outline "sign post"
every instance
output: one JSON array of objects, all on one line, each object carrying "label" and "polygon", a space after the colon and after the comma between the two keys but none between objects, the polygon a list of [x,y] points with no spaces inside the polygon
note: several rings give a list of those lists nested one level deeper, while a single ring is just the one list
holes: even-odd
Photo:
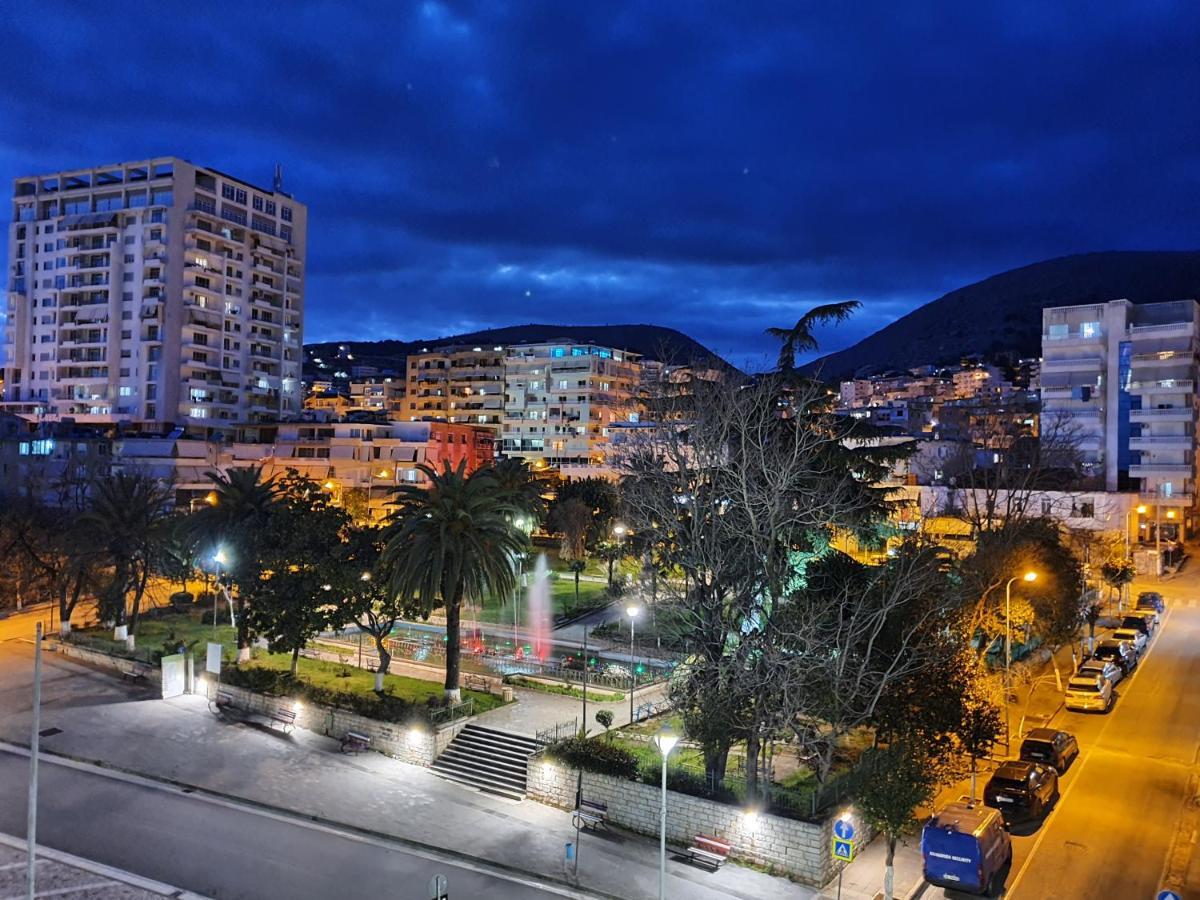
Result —
[{"label": "sign post", "polygon": [[429,900],[448,900],[448,881],[445,875],[437,874],[432,877],[428,883],[428,896]]},{"label": "sign post", "polygon": [[843,865],[839,867],[837,897],[841,899],[842,876],[844,864],[853,861],[855,853],[855,830],[852,823],[848,819],[840,818],[834,822],[832,838],[832,858],[841,861]]}]

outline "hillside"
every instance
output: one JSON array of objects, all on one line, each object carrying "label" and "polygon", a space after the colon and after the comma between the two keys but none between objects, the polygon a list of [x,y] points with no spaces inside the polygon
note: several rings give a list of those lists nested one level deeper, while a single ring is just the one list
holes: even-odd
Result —
[{"label": "hillside", "polygon": [[1040,355],[1041,308],[1127,299],[1135,303],[1200,298],[1200,251],[1163,251],[1129,252],[1113,251],[1066,256],[1015,269],[955,290],[926,304],[852,346],[804,366],[806,371],[831,380],[924,364],[953,362],[964,355],[1015,352],[1021,358]]},{"label": "hillside", "polygon": [[392,340],[376,341],[346,341],[305,344],[306,364],[314,356],[331,363],[339,357],[341,347],[353,356],[354,364],[403,371],[406,357],[423,349],[453,344],[489,346],[566,339],[599,344],[640,354],[646,357],[677,364],[699,363],[727,367],[727,363],[690,337],[674,329],[645,324],[604,325],[588,326],[541,324],[525,324],[408,342]]}]

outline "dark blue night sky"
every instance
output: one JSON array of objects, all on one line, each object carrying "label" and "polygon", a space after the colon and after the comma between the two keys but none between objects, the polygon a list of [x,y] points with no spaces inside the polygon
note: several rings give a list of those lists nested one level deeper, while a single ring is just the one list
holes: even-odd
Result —
[{"label": "dark blue night sky", "polygon": [[74,4],[18,1],[4,4],[0,47],[0,178],[163,154],[179,155],[267,185],[276,161],[284,165],[285,187],[310,206],[308,338],[419,338],[520,321],[607,323],[649,321],[681,328],[737,362],[765,360],[774,350],[762,329],[791,322],[810,304],[857,297],[865,307],[854,321],[824,335],[825,349],[835,349],[953,287],[1026,262],[1081,250],[1195,248],[1200,218],[1200,4],[1160,2],[840,3],[501,3],[337,3]]}]

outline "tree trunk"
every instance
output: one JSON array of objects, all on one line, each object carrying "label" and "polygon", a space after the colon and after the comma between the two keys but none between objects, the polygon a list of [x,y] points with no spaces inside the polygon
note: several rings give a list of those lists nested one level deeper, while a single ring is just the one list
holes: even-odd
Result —
[{"label": "tree trunk", "polygon": [[759,796],[758,785],[758,772],[759,736],[756,722],[750,728],[746,741],[745,769],[746,779],[746,805],[753,807]]},{"label": "tree trunk", "polygon": [[150,573],[149,564],[144,566],[135,588],[129,623],[131,632],[135,633],[140,615],[140,607],[148,581]]},{"label": "tree trunk", "polygon": [[378,658],[379,660],[377,669],[375,675],[375,691],[382,694],[384,687],[385,677],[390,667],[391,655],[386,648],[384,637],[381,635],[375,637]]},{"label": "tree trunk", "polygon": [[607,573],[608,577],[608,585],[610,589],[613,584],[614,572],[615,555],[610,553],[607,561],[608,565]]},{"label": "tree trunk", "polygon": [[578,609],[580,598],[580,573],[577,568],[574,572],[574,582],[575,604],[576,610]]},{"label": "tree trunk", "polygon": [[248,624],[245,614],[245,603],[240,591],[239,592],[235,604],[237,611],[236,629],[237,639],[237,663],[248,662],[251,657]]},{"label": "tree trunk", "polygon": [[300,647],[298,646],[293,649],[290,670],[290,675],[294,680],[297,676],[298,672],[298,661],[300,653]]},{"label": "tree trunk", "polygon": [[445,698],[452,702],[460,702],[461,694],[459,686],[460,652],[460,625],[462,598],[462,589],[458,589],[451,601],[446,604],[446,674],[444,688]]},{"label": "tree trunk", "polygon": [[894,858],[897,839],[894,834],[888,833],[883,896],[883,900],[892,900],[894,888]]}]

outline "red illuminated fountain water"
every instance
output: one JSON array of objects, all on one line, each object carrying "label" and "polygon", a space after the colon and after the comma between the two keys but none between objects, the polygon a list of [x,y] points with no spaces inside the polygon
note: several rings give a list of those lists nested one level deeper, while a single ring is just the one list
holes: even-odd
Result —
[{"label": "red illuminated fountain water", "polygon": [[527,626],[531,637],[532,653],[537,660],[544,661],[549,657],[551,648],[550,643],[551,617],[549,574],[545,553],[538,555],[527,596]]}]

